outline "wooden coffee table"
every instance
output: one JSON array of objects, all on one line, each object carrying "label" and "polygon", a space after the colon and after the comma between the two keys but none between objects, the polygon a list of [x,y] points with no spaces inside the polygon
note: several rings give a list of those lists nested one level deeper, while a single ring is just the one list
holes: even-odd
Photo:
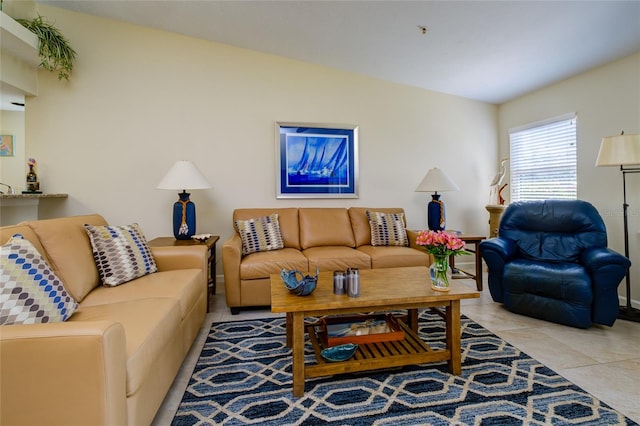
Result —
[{"label": "wooden coffee table", "polygon": [[[320,273],[316,290],[309,296],[302,297],[291,294],[285,287],[279,274],[271,275],[271,311],[286,313],[287,345],[293,349],[293,394],[296,398],[304,395],[304,379],[343,373],[371,370],[447,360],[450,373],[458,375],[461,371],[461,356],[460,299],[479,298],[479,292],[468,288],[464,284],[452,280],[450,292],[436,292],[430,288],[427,267],[406,267],[370,270],[360,270],[360,283],[361,295],[357,298],[333,294],[333,275],[331,271]],[[361,344],[354,356],[349,361],[330,363],[325,361],[320,355],[323,345],[316,333],[316,324],[305,324],[305,317],[368,312],[377,312],[408,309],[407,321],[398,321],[406,334],[402,341]],[[418,308],[427,308],[444,307],[444,317],[446,325],[446,349],[431,349],[418,335]],[[304,356],[305,332],[309,334],[316,356],[316,363],[305,365]]]}]

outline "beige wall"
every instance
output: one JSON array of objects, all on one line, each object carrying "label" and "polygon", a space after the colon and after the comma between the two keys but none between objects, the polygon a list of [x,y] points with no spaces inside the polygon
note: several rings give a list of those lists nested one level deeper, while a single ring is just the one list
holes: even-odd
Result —
[{"label": "beige wall", "polygon": [[[500,155],[507,157],[509,152],[508,129],[514,127],[570,112],[577,112],[578,197],[594,204],[603,217],[608,230],[609,247],[624,254],[622,203],[623,205],[622,175],[618,168],[612,167],[595,168],[595,164],[602,137],[619,134],[623,130],[627,133],[640,133],[640,52],[624,59],[582,74],[500,106],[499,111],[499,125]],[[627,200],[630,206],[629,211],[630,258],[633,263],[631,271],[634,306],[640,299],[640,174],[629,174],[627,178]],[[618,292],[625,297],[624,280]]]},{"label": "beige wall", "polygon": [[[0,157],[0,182],[13,186],[17,194],[25,188],[26,176],[25,143],[25,116],[23,112],[19,111],[10,111],[0,110],[0,134],[13,136],[14,144],[14,156],[8,157]],[[7,188],[3,187],[0,189],[4,192]]]},{"label": "beige wall", "polygon": [[[197,231],[218,234],[224,240],[232,233],[231,214],[234,208],[268,206],[400,206],[406,209],[410,228],[426,228],[426,204],[429,194],[413,192],[428,169],[438,166],[453,178],[462,191],[443,194],[449,227],[473,233],[488,233],[488,213],[483,209],[488,200],[488,186],[497,166],[497,106],[382,81],[354,74],[220,44],[135,26],[40,5],[39,14],[55,21],[79,55],[71,82],[58,81],[55,74],[39,71],[39,96],[27,99],[26,113],[27,155],[38,159],[41,187],[47,192],[68,192],[69,200],[40,214],[51,216],[101,212],[114,225],[138,221],[149,238],[171,234],[171,209],[178,193],[154,189],[174,161],[187,158],[195,162],[213,185],[213,189],[193,191],[192,198],[197,206]],[[334,123],[352,123],[360,126],[360,199],[276,200],[275,178],[275,121]]]}]

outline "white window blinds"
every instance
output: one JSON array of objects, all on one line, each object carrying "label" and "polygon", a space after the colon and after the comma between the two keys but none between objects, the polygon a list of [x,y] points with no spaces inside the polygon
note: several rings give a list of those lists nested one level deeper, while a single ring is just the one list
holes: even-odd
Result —
[{"label": "white window blinds", "polygon": [[577,199],[576,117],[576,113],[560,117],[510,130],[510,165],[511,201],[525,201],[551,199]]}]

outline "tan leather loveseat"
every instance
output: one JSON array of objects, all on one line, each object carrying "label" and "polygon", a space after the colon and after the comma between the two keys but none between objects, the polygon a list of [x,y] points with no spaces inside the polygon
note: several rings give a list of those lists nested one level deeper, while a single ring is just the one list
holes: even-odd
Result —
[{"label": "tan leather loveseat", "polygon": [[223,243],[222,252],[226,298],[227,304],[235,315],[241,307],[270,306],[270,274],[279,274],[282,269],[306,271],[331,271],[344,270],[348,267],[364,269],[430,265],[430,258],[423,248],[415,244],[417,233],[406,229],[409,246],[375,246],[371,244],[371,230],[366,212],[402,213],[405,226],[404,210],[400,208],[374,208],[353,207],[348,208],[276,208],[236,209],[233,213],[233,221],[251,219],[276,213],[284,245],[282,249],[242,255],[242,240],[235,226],[236,233]]},{"label": "tan leather loveseat", "polygon": [[0,425],[147,425],[151,423],[200,328],[206,313],[206,250],[204,246],[151,248],[159,271],[115,287],[105,287],[100,284],[89,238],[82,224],[107,225],[99,214],[28,222],[0,228],[0,242],[4,244],[13,234],[21,234],[33,244],[63,283],[67,291],[80,304],[78,309],[66,322],[39,324],[0,326]]}]

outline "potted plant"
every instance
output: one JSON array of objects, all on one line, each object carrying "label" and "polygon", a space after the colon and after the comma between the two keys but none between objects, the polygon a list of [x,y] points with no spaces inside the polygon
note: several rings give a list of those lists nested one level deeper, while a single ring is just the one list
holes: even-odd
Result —
[{"label": "potted plant", "polygon": [[39,15],[33,19],[16,19],[19,23],[39,37],[39,55],[41,59],[40,66],[49,71],[58,71],[58,80],[64,79],[68,80],[73,70],[76,53],[70,46],[68,41],[52,23],[46,21]]}]

